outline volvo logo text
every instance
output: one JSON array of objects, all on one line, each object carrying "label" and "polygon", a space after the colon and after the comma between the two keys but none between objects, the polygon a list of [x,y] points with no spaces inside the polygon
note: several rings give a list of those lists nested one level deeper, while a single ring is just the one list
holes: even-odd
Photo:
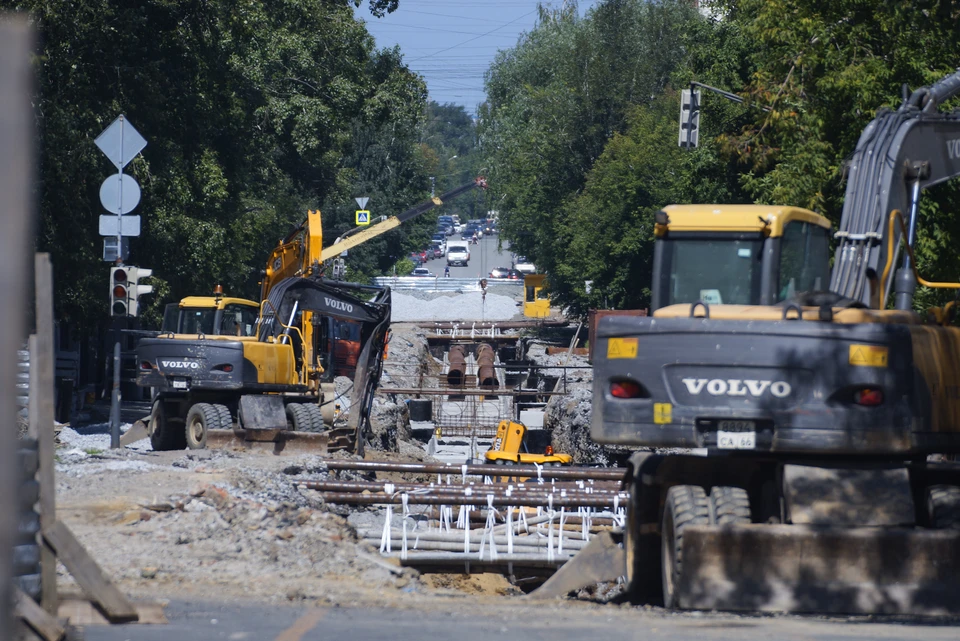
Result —
[{"label": "volvo logo text", "polygon": [[324,302],[329,306],[336,309],[350,313],[354,312],[353,311],[353,306],[348,303],[334,299],[326,297],[324,297]]},{"label": "volvo logo text", "polygon": [[779,398],[784,398],[790,395],[792,390],[790,385],[784,381],[724,379],[703,379],[685,378],[681,379],[687,390],[692,395],[699,395],[705,388],[708,394],[715,396],[725,395],[730,396],[748,396],[759,397],[767,391],[772,395]]},{"label": "volvo logo text", "polygon": [[956,159],[960,159],[960,138],[955,138],[957,139],[947,140],[946,145],[949,159],[952,160]]},{"label": "volvo logo text", "polygon": [[196,362],[184,361],[160,361],[161,366],[168,368],[181,368],[198,369],[200,368],[200,364]]}]

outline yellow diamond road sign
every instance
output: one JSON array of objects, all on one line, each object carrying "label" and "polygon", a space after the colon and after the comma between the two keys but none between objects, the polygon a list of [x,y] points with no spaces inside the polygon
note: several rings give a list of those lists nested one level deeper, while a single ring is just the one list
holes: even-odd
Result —
[{"label": "yellow diamond road sign", "polygon": [[370,225],[370,210],[356,210],[356,225]]}]

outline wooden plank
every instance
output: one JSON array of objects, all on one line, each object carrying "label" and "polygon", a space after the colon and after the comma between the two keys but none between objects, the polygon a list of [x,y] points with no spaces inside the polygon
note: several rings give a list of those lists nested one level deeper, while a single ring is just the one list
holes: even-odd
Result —
[{"label": "wooden plank", "polygon": [[17,587],[15,587],[15,614],[23,620],[43,639],[47,641],[60,641],[65,635],[65,630],[56,618],[48,613],[34,601]]},{"label": "wooden plank", "polygon": [[[39,455],[40,509],[41,527],[46,528],[56,521],[55,495],[56,490],[54,460],[55,443],[54,422],[54,376],[55,364],[53,306],[53,276],[49,254],[39,253],[35,255],[36,335],[31,351],[31,381],[30,398],[31,420],[36,420]],[[48,613],[57,614],[56,560],[45,545],[41,551],[41,604]]]},{"label": "wooden plank", "polygon": [[[89,600],[81,598],[62,597],[58,616],[62,619],[67,619],[72,626],[110,625],[110,623],[97,608],[92,605]],[[164,612],[164,605],[159,602],[134,603],[138,614],[137,624],[169,624]]]},{"label": "wooden plank", "polygon": [[115,623],[138,620],[137,610],[131,603],[104,574],[99,566],[65,524],[58,521],[43,530],[44,541],[55,551],[57,556],[87,595],[97,604],[108,621]]}]

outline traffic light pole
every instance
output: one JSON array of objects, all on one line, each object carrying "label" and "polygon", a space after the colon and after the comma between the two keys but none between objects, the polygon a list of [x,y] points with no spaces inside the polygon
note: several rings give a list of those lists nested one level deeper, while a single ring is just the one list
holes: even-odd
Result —
[{"label": "traffic light pole", "polygon": [[113,358],[113,368],[110,417],[111,449],[116,449],[120,447],[120,389],[121,349],[119,324],[114,321],[114,336],[115,340]]}]

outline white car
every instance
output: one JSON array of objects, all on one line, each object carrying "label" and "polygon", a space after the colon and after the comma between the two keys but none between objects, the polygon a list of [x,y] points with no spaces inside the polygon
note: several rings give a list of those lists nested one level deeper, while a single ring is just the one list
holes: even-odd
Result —
[{"label": "white car", "polygon": [[531,262],[527,260],[525,256],[517,256],[514,266],[514,269],[524,274],[532,274],[536,273],[536,269],[535,265]]},{"label": "white car", "polygon": [[420,267],[419,268],[415,268],[411,274],[411,276],[416,277],[425,277],[432,278],[436,276],[426,268]]}]

